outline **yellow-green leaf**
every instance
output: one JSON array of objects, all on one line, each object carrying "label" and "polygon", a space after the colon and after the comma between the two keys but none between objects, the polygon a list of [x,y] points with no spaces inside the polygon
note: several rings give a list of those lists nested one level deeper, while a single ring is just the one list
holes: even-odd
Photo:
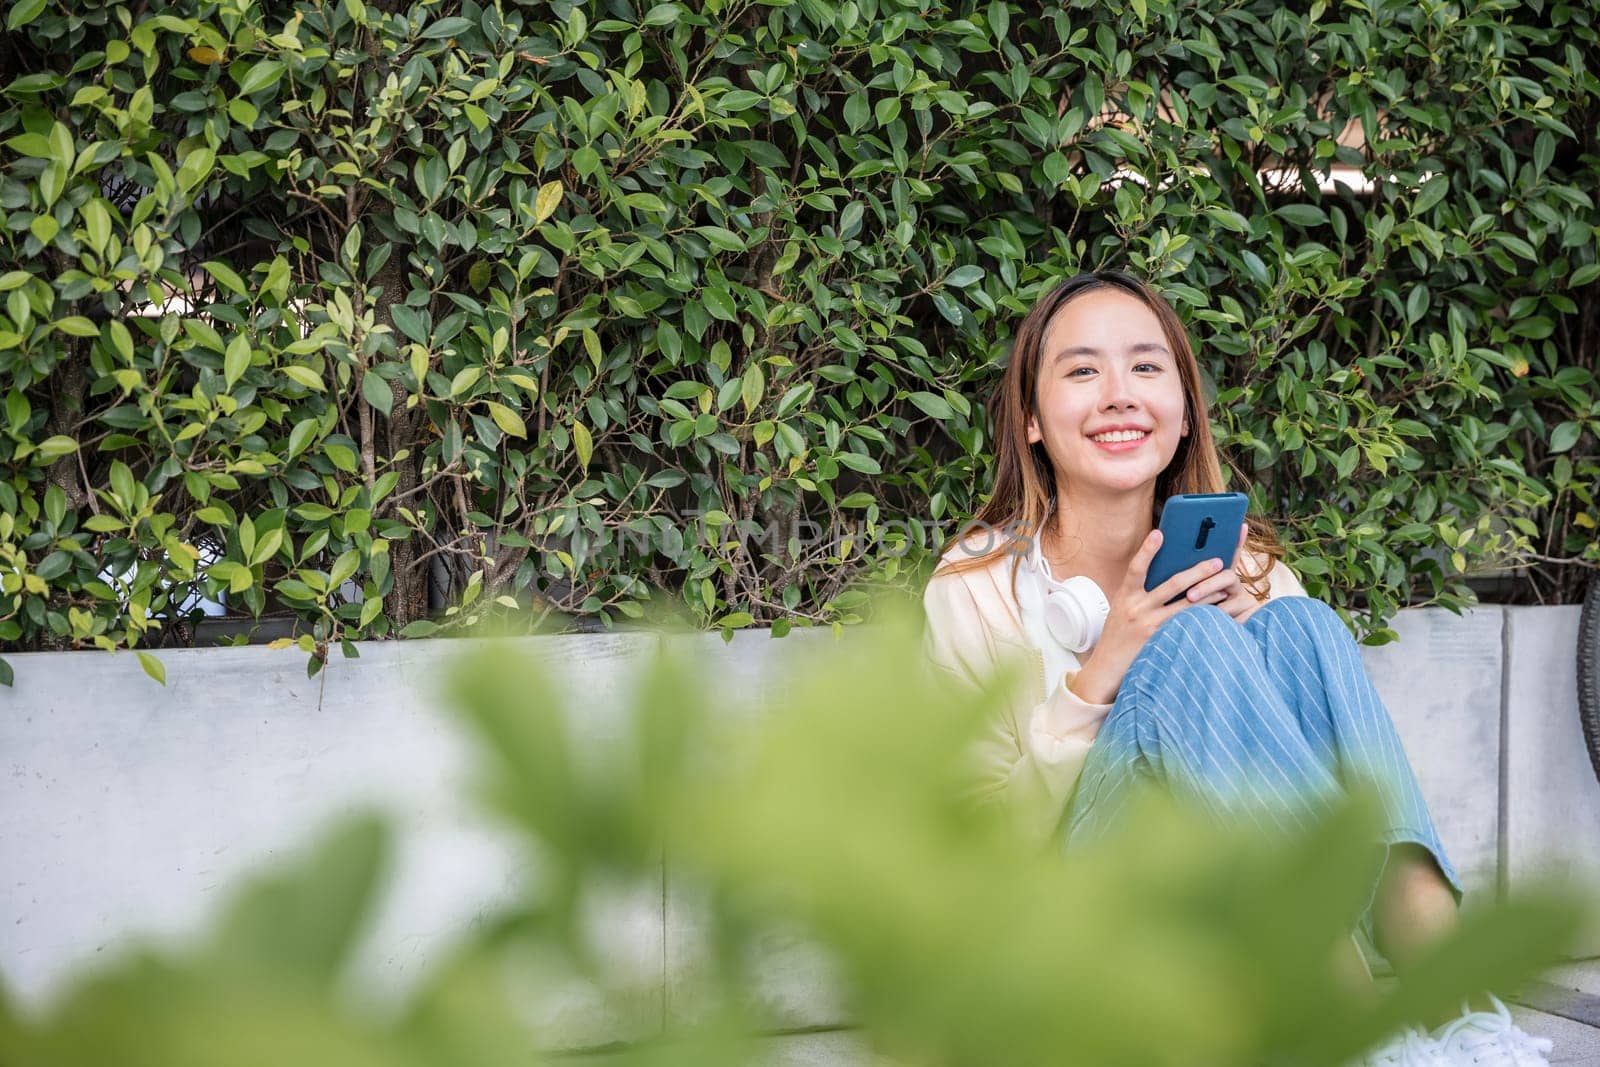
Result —
[{"label": "yellow-green leaf", "polygon": [[107,333],[113,349],[125,360],[131,362],[134,357],[134,346],[131,333],[126,325],[122,321],[112,320],[107,324]]},{"label": "yellow-green leaf", "polygon": [[464,368],[455,375],[450,386],[450,395],[452,399],[463,395],[477,382],[482,372],[482,367],[477,365]]},{"label": "yellow-green leaf", "polygon": [[325,391],[325,386],[320,375],[308,367],[300,365],[291,365],[282,368],[284,374],[302,386],[315,391]]},{"label": "yellow-green leaf", "polygon": [[137,655],[141,665],[146,674],[164,686],[166,682],[166,675],[164,666],[160,660],[150,653],[140,650]]},{"label": "yellow-green leaf", "polygon": [[83,316],[69,316],[55,322],[55,327],[65,333],[79,337],[98,337],[99,331],[91,320]]},{"label": "yellow-green leaf", "polygon": [[592,439],[589,429],[581,422],[574,422],[571,427],[572,438],[581,465],[586,472],[592,453]]},{"label": "yellow-green leaf", "polygon": [[563,193],[563,187],[561,181],[557,180],[543,184],[540,188],[535,200],[535,220],[536,224],[542,223],[552,215],[560,204]]},{"label": "yellow-green leaf", "polygon": [[743,373],[742,398],[747,413],[753,412],[760,402],[764,392],[765,385],[763,372],[759,363],[751,363]]},{"label": "yellow-green leaf", "polygon": [[239,334],[228,345],[224,361],[224,373],[226,386],[230,388],[236,383],[248,367],[251,359],[251,351],[248,339],[245,335]]},{"label": "yellow-green leaf", "polygon": [[75,439],[64,435],[56,435],[48,438],[37,446],[38,453],[46,459],[54,460],[77,450],[78,444]]},{"label": "yellow-green leaf", "polygon": [[492,417],[497,426],[506,434],[520,438],[526,438],[527,434],[524,421],[519,414],[504,404],[488,400],[488,406]]}]

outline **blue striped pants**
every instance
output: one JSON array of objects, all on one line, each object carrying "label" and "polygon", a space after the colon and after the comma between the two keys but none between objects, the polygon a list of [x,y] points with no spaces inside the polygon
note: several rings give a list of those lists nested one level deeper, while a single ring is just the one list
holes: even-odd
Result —
[{"label": "blue striped pants", "polygon": [[[1089,752],[1063,820],[1062,845],[1068,849],[1099,834],[1114,821],[1139,779],[1152,779],[1219,816],[1243,811],[1288,832],[1307,825],[1316,810],[1360,777],[1375,789],[1383,807],[1383,856],[1394,843],[1414,842],[1431,852],[1459,905],[1462,883],[1444,851],[1392,721],[1363,666],[1356,643],[1335,610],[1315,598],[1295,596],[1268,601],[1241,625],[1214,604],[1188,607],[1159,626],[1133,662]],[[1359,923],[1370,941],[1373,936],[1370,896]]]}]

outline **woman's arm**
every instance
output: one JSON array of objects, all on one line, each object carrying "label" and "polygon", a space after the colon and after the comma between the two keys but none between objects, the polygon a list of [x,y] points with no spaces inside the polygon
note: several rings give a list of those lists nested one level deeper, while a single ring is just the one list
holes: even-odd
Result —
[{"label": "woman's arm", "polygon": [[1007,810],[1021,834],[1043,845],[1053,836],[1092,743],[1111,705],[1085,702],[1059,678],[1042,701],[1032,702],[1039,690],[1035,680],[1041,669],[1038,651],[995,640],[970,589],[959,575],[942,575],[931,580],[922,597],[927,620],[922,649],[931,668],[942,678],[974,692],[983,688],[1004,659],[1020,664],[1025,677],[991,710],[972,753],[974,778],[971,794],[981,802],[998,804]]}]

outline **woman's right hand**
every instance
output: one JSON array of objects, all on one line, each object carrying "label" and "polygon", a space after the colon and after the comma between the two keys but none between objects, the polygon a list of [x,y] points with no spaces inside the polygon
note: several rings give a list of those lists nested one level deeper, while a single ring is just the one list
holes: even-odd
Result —
[{"label": "woman's right hand", "polygon": [[[1223,569],[1221,558],[1209,558],[1175,575],[1148,592],[1144,587],[1150,564],[1163,539],[1159,528],[1151,531],[1131,560],[1120,587],[1110,596],[1111,607],[1100,638],[1070,684],[1071,691],[1087,702],[1103,704],[1114,702],[1128,668],[1159,626],[1174,615],[1197,604],[1216,601],[1216,595],[1193,602],[1182,595],[1189,587]],[[1173,605],[1165,603],[1175,597],[1179,598]]]}]

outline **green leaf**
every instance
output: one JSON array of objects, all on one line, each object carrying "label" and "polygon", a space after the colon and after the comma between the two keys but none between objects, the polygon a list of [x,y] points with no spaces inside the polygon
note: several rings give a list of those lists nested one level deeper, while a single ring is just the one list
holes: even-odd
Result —
[{"label": "green leaf", "polygon": [[519,438],[527,438],[527,431],[524,421],[519,414],[505,404],[493,401],[486,401],[493,421],[506,434]]},{"label": "green leaf", "polygon": [[367,403],[386,417],[390,416],[394,401],[393,394],[390,383],[369,369],[362,377],[361,386],[361,393]]},{"label": "green leaf", "polygon": [[694,231],[704,237],[713,248],[723,251],[742,251],[745,247],[744,241],[736,234],[726,228],[715,226],[697,226]]},{"label": "green leaf", "polygon": [[1566,421],[1558,425],[1551,434],[1549,448],[1551,453],[1559,453],[1564,452],[1572,448],[1580,438],[1582,431],[1582,424],[1575,421]]},{"label": "green leaf", "polygon": [[563,195],[563,184],[558,180],[553,180],[542,185],[536,195],[534,212],[536,224],[541,224],[553,214],[560,205]]},{"label": "green leaf", "polygon": [[323,446],[323,452],[337,469],[349,473],[355,473],[357,469],[357,460],[355,452],[348,447],[340,444],[329,443]]},{"label": "green leaf", "polygon": [[302,365],[292,364],[281,368],[283,374],[295,382],[309,389],[320,392],[326,389],[325,385],[320,374],[308,367]]},{"label": "green leaf", "polygon": [[252,565],[263,563],[273,558],[282,546],[284,539],[283,529],[278,526],[262,534],[250,555]]},{"label": "green leaf", "polygon": [[7,29],[13,31],[33,21],[43,10],[45,6],[45,0],[19,0],[13,6],[7,17]]},{"label": "green leaf", "polygon": [[308,418],[296,423],[289,436],[287,458],[292,458],[300,454],[309,444],[319,427],[319,421],[313,418]]},{"label": "green leaf", "polygon": [[809,400],[814,393],[815,387],[811,382],[805,382],[794,386],[787,390],[780,401],[776,413],[777,418],[781,419],[786,418]]},{"label": "green leaf", "polygon": [[65,574],[72,568],[73,556],[69,553],[58,549],[46,556],[34,569],[36,576],[47,581],[51,581]]},{"label": "green leaf", "polygon": [[1437,174],[1427,180],[1418,194],[1412,206],[1412,214],[1416,215],[1425,212],[1440,202],[1449,191],[1449,180],[1447,175]]},{"label": "green leaf", "polygon": [[422,313],[406,305],[394,304],[389,307],[390,316],[396,328],[410,340],[419,344],[428,344],[428,325]]},{"label": "green leaf", "polygon": [[150,653],[142,650],[137,650],[137,657],[145,673],[162,685],[166,686],[166,673],[164,665],[157,657]]},{"label": "green leaf", "polygon": [[335,561],[329,573],[328,585],[330,590],[336,589],[355,574],[361,563],[361,553],[359,549],[352,548],[342,553]]},{"label": "green leaf", "polygon": [[247,337],[243,334],[238,334],[228,345],[224,361],[224,374],[226,386],[231,389],[247,369],[251,360],[251,349]]},{"label": "green leaf", "polygon": [[270,59],[263,59],[252,66],[239,80],[239,93],[244,96],[248,96],[274,85],[282,75],[285,66],[282,62]]},{"label": "green leaf", "polygon": [[761,400],[765,389],[765,378],[759,363],[753,363],[746,370],[742,378],[741,398],[747,413],[753,412]]},{"label": "green leaf", "polygon": [[122,322],[115,319],[107,323],[107,334],[112,348],[119,357],[126,362],[131,364],[134,359],[134,344],[130,329]]},{"label": "green leaf", "polygon": [[473,365],[464,368],[455,375],[451,382],[449,395],[453,399],[463,396],[477,383],[482,373],[482,367],[478,365]]},{"label": "green leaf", "polygon": [[243,280],[232,268],[225,264],[217,261],[206,261],[200,266],[208,273],[221,285],[238,295],[247,297],[251,295]]},{"label": "green leaf", "polygon": [[920,409],[931,417],[942,420],[947,420],[955,415],[947,400],[940,396],[926,391],[918,391],[910,394],[909,399]]},{"label": "green leaf", "polygon": [[601,161],[599,154],[592,146],[585,145],[576,150],[572,156],[572,164],[580,177],[588,178],[594,174],[600,169]]},{"label": "green leaf", "polygon": [[1008,34],[1010,14],[1010,5],[1004,0],[992,0],[987,12],[987,21],[996,42],[1004,40]]},{"label": "green leaf", "polygon": [[702,290],[702,297],[706,310],[715,318],[730,322],[736,321],[738,315],[732,298],[725,290],[711,286]]},{"label": "green leaf", "polygon": [[571,427],[571,433],[574,446],[582,468],[587,471],[592,454],[593,444],[590,432],[582,422],[574,422]]},{"label": "green leaf", "polygon": [[984,278],[985,272],[983,268],[975,265],[965,265],[952,270],[945,278],[945,285],[957,288],[965,288]]},{"label": "green leaf", "polygon": [[54,460],[66,455],[72,454],[78,447],[78,442],[72,438],[64,435],[54,435],[41,442],[37,448],[37,454],[48,460]]},{"label": "green leaf", "polygon": [[630,193],[623,197],[623,202],[633,207],[652,212],[663,212],[667,209],[665,203],[655,194],[640,192]]},{"label": "green leaf", "polygon": [[878,474],[882,473],[881,467],[877,461],[869,457],[854,452],[838,452],[834,457],[840,464],[860,473],[871,474]]},{"label": "green leaf", "polygon": [[418,35],[420,39],[442,39],[456,37],[474,28],[474,24],[471,19],[459,16],[453,16],[440,19],[432,23]]},{"label": "green leaf", "polygon": [[1311,204],[1291,203],[1277,209],[1276,214],[1287,222],[1300,227],[1312,227],[1325,224],[1328,220],[1327,213],[1321,208]]},{"label": "green leaf", "polygon": [[667,3],[653,6],[646,14],[642,23],[646,26],[657,27],[671,25],[682,17],[683,10],[678,3]]},{"label": "green leaf", "polygon": [[99,331],[91,320],[83,316],[68,316],[55,322],[54,327],[64,333],[79,337],[95,337],[99,336]]},{"label": "green leaf", "polygon": [[1569,284],[1574,287],[1584,286],[1600,277],[1600,263],[1589,263],[1581,266],[1574,270],[1569,280]]},{"label": "green leaf", "polygon": [[857,132],[865,126],[871,115],[870,107],[865,92],[850,93],[846,100],[843,111],[845,120],[852,133]]},{"label": "green leaf", "polygon": [[56,150],[45,135],[37,133],[22,133],[7,139],[6,145],[19,155],[40,159],[53,159]]}]

